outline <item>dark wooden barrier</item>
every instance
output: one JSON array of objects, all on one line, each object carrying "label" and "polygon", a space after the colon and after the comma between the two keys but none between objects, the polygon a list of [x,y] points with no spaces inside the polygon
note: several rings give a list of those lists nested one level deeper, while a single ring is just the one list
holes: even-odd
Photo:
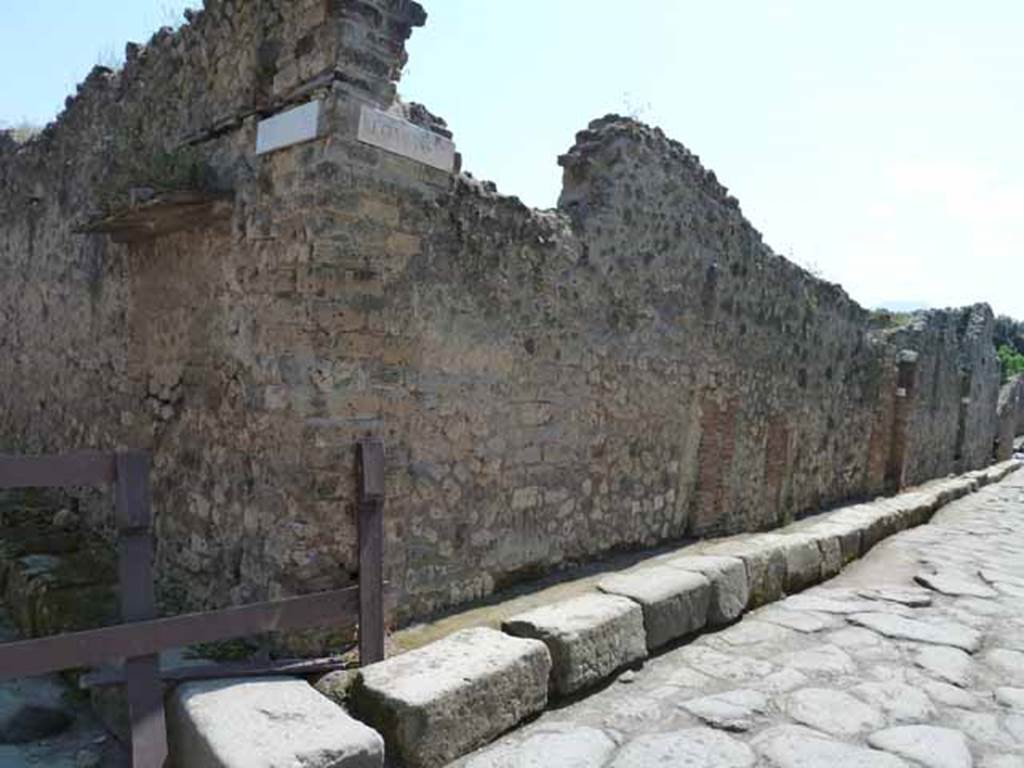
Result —
[{"label": "dark wooden barrier", "polygon": [[47,457],[0,457],[0,488],[99,486],[114,484],[119,548],[119,576],[122,625],[0,644],[0,681],[125,659],[124,670],[101,670],[83,676],[84,685],[125,684],[130,716],[132,765],[136,768],[161,768],[167,759],[162,680],[174,680],[271,674],[303,674],[341,667],[341,660],[334,659],[218,664],[161,672],[158,655],[161,650],[271,631],[293,630],[359,621],[360,664],[376,662],[384,658],[383,555],[384,454],[382,441],[369,437],[358,442],[357,471],[359,486],[359,586],[206,612],[157,619],[152,571],[153,541],[149,485],[149,455],[141,452],[85,453]]}]

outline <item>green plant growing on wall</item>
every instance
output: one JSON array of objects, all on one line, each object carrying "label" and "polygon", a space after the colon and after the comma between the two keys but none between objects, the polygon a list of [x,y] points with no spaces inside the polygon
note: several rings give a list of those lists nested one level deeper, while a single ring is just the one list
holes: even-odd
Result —
[{"label": "green plant growing on wall", "polygon": [[1017,351],[1009,345],[1003,345],[997,350],[997,354],[1002,366],[1002,379],[1004,383],[1013,377],[1024,373],[1024,355]]}]

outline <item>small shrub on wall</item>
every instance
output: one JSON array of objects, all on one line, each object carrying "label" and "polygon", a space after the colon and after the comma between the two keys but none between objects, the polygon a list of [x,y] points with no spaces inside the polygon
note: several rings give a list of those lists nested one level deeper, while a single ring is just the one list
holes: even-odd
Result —
[{"label": "small shrub on wall", "polygon": [[1024,373],[1024,354],[1022,354],[1009,345],[1004,345],[999,348],[997,353],[1002,366],[1002,375],[1004,383],[1013,377]]}]

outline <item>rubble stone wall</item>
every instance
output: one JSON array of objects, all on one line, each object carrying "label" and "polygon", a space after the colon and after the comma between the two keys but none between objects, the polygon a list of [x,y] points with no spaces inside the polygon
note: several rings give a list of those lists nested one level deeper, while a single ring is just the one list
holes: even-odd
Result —
[{"label": "rubble stone wall", "polygon": [[1017,376],[1005,384],[1000,390],[998,404],[998,421],[997,458],[1004,461],[1013,455],[1015,437],[1024,434],[1024,376]]},{"label": "rubble stone wall", "polygon": [[[403,42],[425,14],[408,0],[341,0],[295,3],[211,3],[178,33],[161,32],[117,73],[94,71],[57,124],[23,147],[0,145],[0,312],[0,447],[21,453],[133,445],[153,450],[160,587],[169,607],[215,605],[335,586],[356,579],[353,443],[361,434],[379,434],[387,441],[387,578],[397,587],[400,621],[490,594],[511,583],[608,553],[688,537],[772,528],[806,512],[990,461],[997,428],[998,371],[988,307],[926,313],[901,328],[885,329],[842,291],[775,255],[699,159],[657,130],[618,116],[595,121],[561,160],[566,179],[557,211],[534,211],[464,174],[450,174],[356,140],[360,111],[366,104],[395,111],[437,133],[447,131],[428,111],[395,103],[394,82],[405,59]],[[169,157],[206,190],[233,192],[232,213],[222,220],[126,244],[75,229]],[[311,98],[323,101],[320,138],[263,156],[254,154],[257,120]],[[81,504],[100,526],[102,504]]]}]

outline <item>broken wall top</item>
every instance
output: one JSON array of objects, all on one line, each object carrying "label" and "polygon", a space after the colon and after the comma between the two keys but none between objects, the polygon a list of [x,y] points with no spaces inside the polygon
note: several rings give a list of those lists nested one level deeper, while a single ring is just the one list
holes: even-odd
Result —
[{"label": "broken wall top", "polygon": [[175,32],[165,26],[145,45],[127,44],[125,66],[117,72],[97,65],[69,99],[61,115],[30,141],[20,146],[5,135],[0,138],[0,212],[8,216],[24,215],[29,206],[55,201],[65,216],[102,208],[112,194],[122,195],[131,185],[189,189],[201,184],[222,188],[230,187],[243,157],[237,152],[218,153],[204,144],[233,131],[248,117],[268,115],[324,86],[341,87],[382,105],[390,105],[406,54],[403,46],[413,27],[423,25],[427,14],[412,0],[206,0],[204,10],[186,12],[187,23]]}]

